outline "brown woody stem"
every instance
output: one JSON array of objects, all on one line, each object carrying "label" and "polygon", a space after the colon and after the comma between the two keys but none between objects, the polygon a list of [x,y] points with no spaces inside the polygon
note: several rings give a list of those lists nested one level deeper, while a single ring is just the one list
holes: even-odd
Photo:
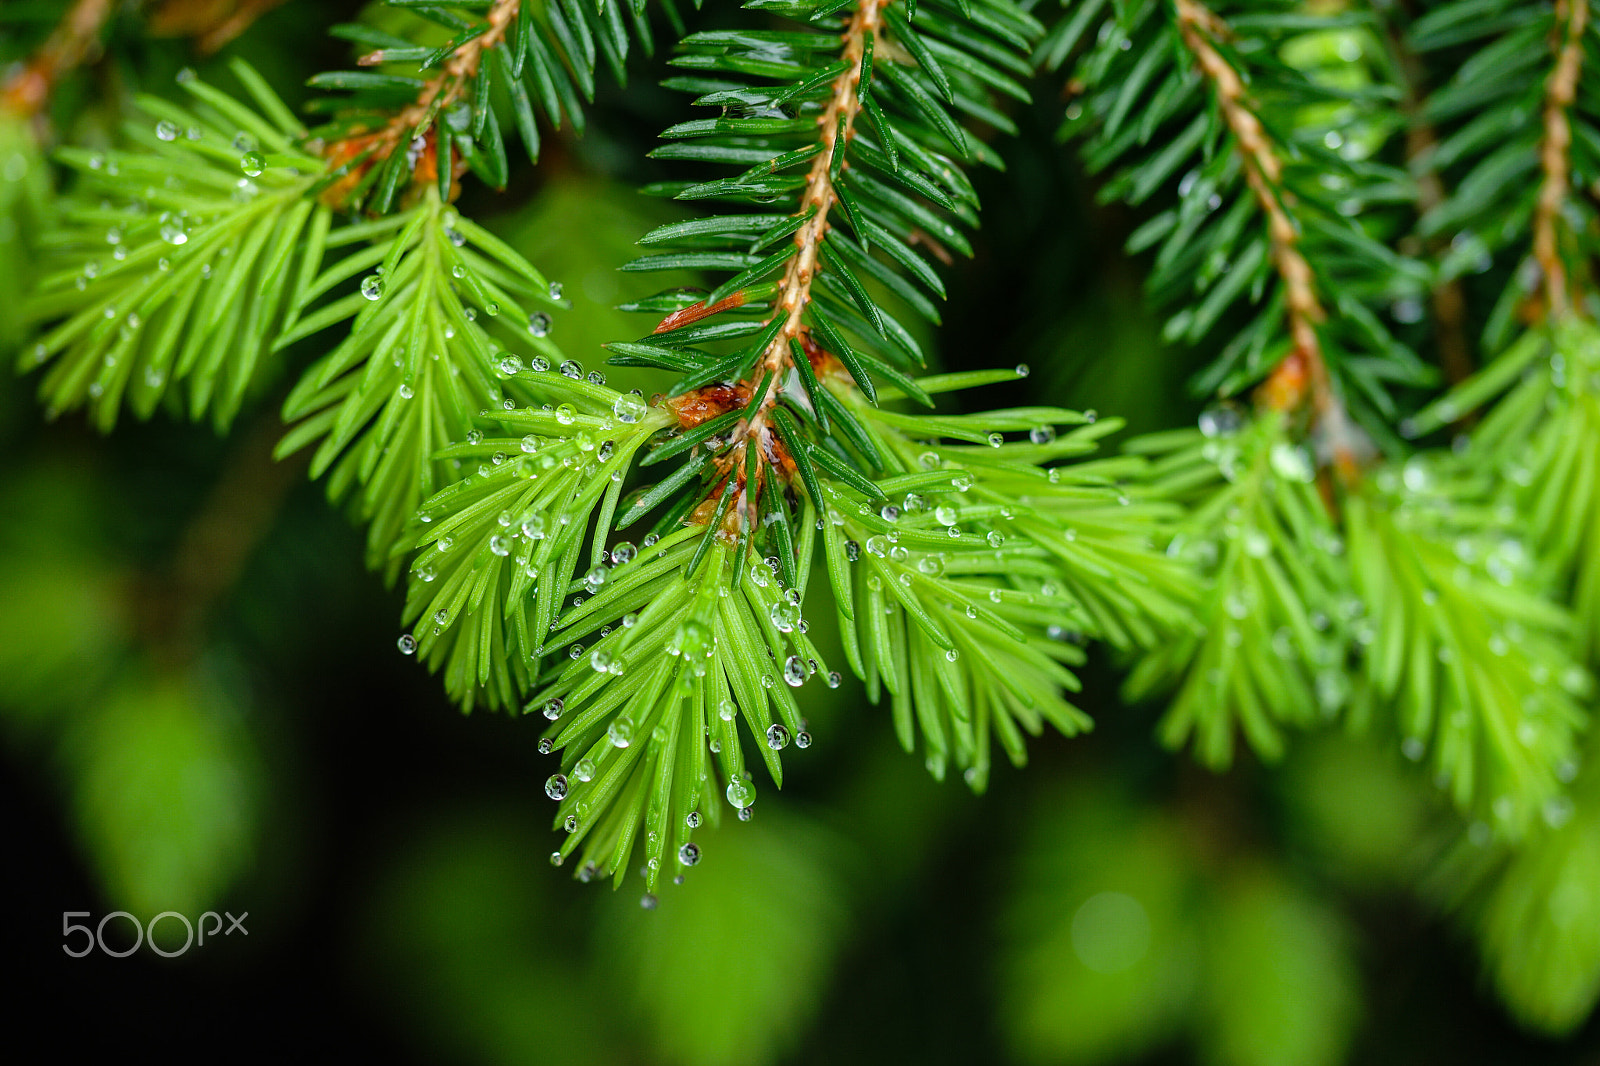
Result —
[{"label": "brown woody stem", "polygon": [[1228,24],[1196,0],[1175,0],[1180,35],[1204,76],[1211,82],[1221,113],[1237,145],[1246,181],[1267,222],[1273,264],[1283,283],[1291,351],[1263,386],[1262,395],[1267,405],[1285,411],[1299,406],[1308,391],[1317,423],[1339,472],[1348,482],[1357,474],[1360,450],[1347,416],[1333,388],[1315,326],[1327,317],[1316,292],[1312,270],[1298,247],[1299,231],[1289,213],[1295,199],[1282,188],[1282,164],[1258,118],[1246,103],[1246,88],[1239,74],[1212,43],[1227,36]]},{"label": "brown woody stem", "polygon": [[151,33],[158,36],[193,36],[197,50],[204,55],[212,54],[236,38],[261,16],[285,2],[285,0],[164,0],[150,16]]},{"label": "brown woody stem", "polygon": [[1540,148],[1540,167],[1543,175],[1533,221],[1533,254],[1542,274],[1547,315],[1553,319],[1567,313],[1571,307],[1566,270],[1559,250],[1558,225],[1562,207],[1569,191],[1571,131],[1568,114],[1575,100],[1582,65],[1583,37],[1588,17],[1587,0],[1557,0],[1551,45],[1556,52],[1556,63],[1545,84],[1543,131]]},{"label": "brown woody stem", "polygon": [[[849,140],[862,105],[858,92],[865,42],[870,34],[876,40],[882,8],[892,0],[861,0],[842,36],[842,58],[849,66],[833,81],[829,101],[817,120],[823,150],[813,159],[797,214],[815,211],[793,236],[794,251],[787,264],[775,296],[773,318],[781,317],[784,321],[747,380],[740,383],[746,393],[765,377],[767,383],[749,418],[740,421],[731,434],[724,469],[728,477],[743,477],[747,450],[753,441],[761,450],[760,458],[769,466],[780,461],[781,454],[766,419],[775,404],[793,361],[791,341],[807,342],[803,314],[810,300],[811,284],[817,272],[820,249],[828,231],[828,215],[837,198],[830,173],[830,163],[838,139]],[[742,486],[729,520],[737,529],[738,515],[745,515],[753,526],[756,522],[755,505],[757,493],[749,486]],[[683,399],[692,406],[693,394]]]},{"label": "brown woody stem", "polygon": [[23,118],[32,118],[44,108],[56,83],[63,75],[88,59],[97,50],[99,34],[112,10],[112,0],[77,0],[49,37],[20,70],[10,77],[0,89],[0,106]]},{"label": "brown woody stem", "polygon": [[[1436,130],[1425,114],[1424,103],[1427,93],[1427,75],[1421,60],[1409,47],[1404,35],[1392,19],[1385,22],[1385,38],[1392,60],[1399,71],[1402,92],[1401,109],[1406,118],[1405,157],[1408,164],[1415,165],[1418,215],[1425,216],[1447,200],[1447,192],[1438,170],[1425,161],[1438,145]],[[1466,326],[1466,298],[1460,278],[1451,277],[1436,283],[1430,294],[1439,360],[1447,380],[1452,384],[1458,384],[1473,374],[1474,362]],[[1435,254],[1443,253],[1445,242],[1436,237],[1428,243]],[[1476,417],[1469,412],[1462,421]]]},{"label": "brown woody stem", "polygon": [[[460,45],[444,64],[437,75],[427,80],[415,101],[397,113],[380,129],[350,136],[329,146],[325,154],[338,163],[363,153],[370,153],[369,160],[362,169],[375,165],[406,145],[411,138],[425,133],[424,127],[440,112],[462,98],[472,84],[480,69],[484,54],[504,40],[520,10],[522,0],[495,0],[486,14],[488,30]],[[335,198],[359,182],[360,173],[355,173],[329,191]],[[382,50],[361,57],[358,65],[371,66],[385,62]],[[437,165],[455,165],[453,160],[438,160]]]}]

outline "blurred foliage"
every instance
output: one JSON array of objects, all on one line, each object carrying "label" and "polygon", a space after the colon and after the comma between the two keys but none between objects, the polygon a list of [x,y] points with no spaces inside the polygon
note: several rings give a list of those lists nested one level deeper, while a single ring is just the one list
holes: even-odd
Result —
[{"label": "blurred foliage", "polygon": [[216,904],[251,859],[256,816],[256,760],[237,708],[213,685],[189,679],[148,680],[136,677],[117,685],[63,737],[62,757],[73,788],[72,807],[84,847],[102,879],[104,894],[143,916],[170,909],[194,916]]}]

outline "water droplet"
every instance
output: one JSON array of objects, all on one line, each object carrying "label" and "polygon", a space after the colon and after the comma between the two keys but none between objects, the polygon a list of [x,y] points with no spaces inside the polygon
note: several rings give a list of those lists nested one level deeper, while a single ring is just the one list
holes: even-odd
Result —
[{"label": "water droplet", "polygon": [[570,425],[576,420],[577,414],[575,410],[571,404],[563,403],[556,408],[555,412],[555,417],[558,423],[562,425]]},{"label": "water droplet", "polygon": [[508,538],[502,535],[495,535],[489,539],[489,548],[494,555],[502,557],[509,555],[510,553],[511,544]]},{"label": "water droplet", "polygon": [[567,776],[557,773],[548,778],[544,786],[547,796],[553,800],[562,800],[567,796],[569,787]]},{"label": "water droplet", "polygon": [[1028,364],[1022,363],[1015,366],[1015,373],[1018,378],[1025,378],[1029,376],[1030,370]]},{"label": "water droplet", "polygon": [[812,742],[812,736],[806,730],[801,730],[795,736],[795,743],[798,749],[808,749]]},{"label": "water droplet", "polygon": [[1407,737],[1402,741],[1401,748],[1402,753],[1408,760],[1419,761],[1423,758],[1426,748],[1424,741],[1417,737]]},{"label": "water droplet", "polygon": [[[799,657],[791,655],[786,659],[783,672],[783,679],[791,687],[798,687],[804,684],[807,676],[807,670],[805,665]],[[772,735],[769,730],[769,740]]]},{"label": "water droplet", "polygon": [[756,791],[753,785],[741,778],[735,778],[728,783],[725,793],[728,803],[741,810],[748,808],[755,801]]},{"label": "water droplet", "polygon": [[188,235],[182,226],[176,222],[170,221],[161,225],[159,232],[161,239],[172,246],[181,246],[187,243]]},{"label": "water droplet", "polygon": [[892,504],[885,504],[880,509],[880,515],[885,521],[892,522],[896,522],[900,518],[901,512],[900,508]]},{"label": "water droplet", "polygon": [[497,364],[501,373],[506,376],[512,376],[523,371],[523,365],[520,358],[512,354],[504,353]]},{"label": "water droplet", "polygon": [[1303,483],[1311,483],[1315,477],[1312,461],[1305,449],[1284,441],[1278,441],[1273,444],[1270,454],[1270,463],[1275,472],[1288,480]]},{"label": "water droplet", "polygon": [[1053,426],[1047,425],[1039,425],[1029,430],[1029,438],[1032,443],[1038,445],[1048,444],[1056,439],[1056,432]]},{"label": "water droplet", "polygon": [[383,296],[383,283],[381,277],[374,275],[370,275],[363,279],[360,290],[362,295],[369,301],[377,301]]},{"label": "water droplet", "polygon": [[1243,428],[1244,419],[1237,405],[1231,402],[1225,401],[1207,407],[1199,416],[1198,425],[1203,435],[1209,438],[1224,438],[1233,436]]},{"label": "water droplet", "polygon": [[986,535],[986,542],[993,548],[1000,548],[1004,542],[1004,536],[997,531],[991,530]]},{"label": "water droplet", "polygon": [[753,816],[753,810],[748,807],[739,809],[737,813],[738,819],[742,822],[748,822],[752,820]]},{"label": "water droplet", "polygon": [[687,842],[678,849],[678,862],[687,867],[691,867],[697,864],[701,858],[701,852],[699,846],[693,842]]},{"label": "water droplet", "polygon": [[613,407],[613,414],[618,421],[627,424],[635,424],[643,418],[647,411],[645,403],[637,397],[627,394],[622,394],[615,400]]},{"label": "water droplet", "polygon": [[409,634],[402,634],[398,639],[398,647],[402,654],[409,655],[413,654],[416,650],[417,646],[417,642],[414,636]]},{"label": "water droplet", "polygon": [[401,399],[406,400],[413,398],[414,394],[413,388],[409,384],[402,383],[397,390],[397,394]]},{"label": "water droplet", "polygon": [[769,616],[774,627],[784,633],[792,632],[800,622],[800,608],[795,604],[785,600],[773,604],[770,609]]},{"label": "water droplet", "polygon": [[260,176],[265,168],[265,160],[262,154],[255,151],[245,153],[241,158],[240,167],[243,173],[250,177]]},{"label": "water droplet", "polygon": [[990,432],[987,436],[987,442],[991,447],[998,448],[1004,444],[1004,438],[1002,434],[998,432]]},{"label": "water droplet", "polygon": [[550,754],[554,747],[552,738],[542,738],[537,745],[538,754],[545,755]]},{"label": "water droplet", "polygon": [[608,728],[607,735],[610,742],[616,748],[627,748],[631,742],[634,729],[632,720],[625,715],[614,720]]},{"label": "water droplet", "polygon": [[175,123],[165,119],[158,122],[155,128],[156,135],[161,140],[167,142],[175,141],[179,135],[179,129]]},{"label": "water droplet", "polygon": [[614,663],[613,655],[608,650],[596,648],[590,655],[591,667],[598,673],[606,673],[610,671]]},{"label": "water droplet", "polygon": [[574,379],[581,379],[583,375],[583,370],[580,364],[573,360],[567,360],[560,364],[560,373],[564,376]]}]

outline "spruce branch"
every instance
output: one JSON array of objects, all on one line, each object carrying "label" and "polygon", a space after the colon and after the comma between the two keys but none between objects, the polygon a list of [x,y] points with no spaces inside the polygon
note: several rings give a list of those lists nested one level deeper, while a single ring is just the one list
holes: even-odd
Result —
[{"label": "spruce branch", "polygon": [[1496,472],[1505,506],[1518,516],[1532,547],[1575,610],[1580,655],[1592,662],[1600,646],[1600,489],[1595,474],[1600,457],[1600,390],[1595,387],[1595,374],[1600,371],[1600,337],[1589,319],[1571,316],[1526,333],[1474,377],[1419,412],[1408,428],[1416,436],[1430,435],[1466,412],[1497,399],[1469,437],[1465,457]]},{"label": "spruce branch", "polygon": [[[460,477],[461,461],[441,450],[466,440],[479,414],[532,399],[515,375],[529,362],[546,367],[563,358],[549,338],[550,316],[535,306],[562,307],[558,292],[512,248],[447,206],[432,187],[416,205],[403,213],[339,228],[321,240],[321,248],[342,255],[307,277],[294,309],[295,322],[276,339],[278,349],[348,321],[349,334],[305,372],[284,403],[284,419],[293,425],[278,450],[283,456],[316,442],[310,469],[313,477],[331,471],[330,497],[351,500],[357,514],[368,523],[368,564],[394,574],[413,544],[407,530],[421,502]],[[357,292],[325,299],[360,276]]]},{"label": "spruce branch", "polygon": [[1494,481],[1487,471],[1450,455],[1422,454],[1376,472],[1369,487],[1347,498],[1347,528],[1352,581],[1373,622],[1364,656],[1365,674],[1378,695],[1393,704],[1405,754],[1418,761],[1429,755],[1438,782],[1465,813],[1484,822],[1494,834],[1515,840],[1535,829],[1545,805],[1561,796],[1576,750],[1575,737],[1585,720],[1582,702],[1593,693],[1593,680],[1572,655],[1573,618],[1549,597],[1549,583],[1494,503]]},{"label": "spruce branch", "polygon": [[219,428],[231,422],[250,390],[269,372],[274,343],[309,273],[328,225],[328,213],[308,200],[324,164],[295,147],[303,132],[283,104],[252,69],[237,60],[233,67],[259,113],[187,74],[179,81],[195,102],[192,110],[149,96],[138,101],[147,118],[127,124],[127,137],[138,149],[103,152],[64,148],[59,158],[78,174],[78,186],[60,206],[54,229],[43,237],[42,276],[24,307],[25,319],[50,326],[22,355],[23,370],[53,362],[39,387],[51,415],[88,405],[100,429],[111,429],[124,402],[144,419],[180,384],[186,393],[180,405],[196,420],[209,410]]},{"label": "spruce branch", "polygon": [[1266,220],[1273,264],[1283,283],[1290,352],[1264,385],[1263,396],[1268,407],[1291,412],[1299,408],[1307,389],[1322,443],[1341,478],[1348,482],[1356,479],[1366,446],[1357,438],[1332,384],[1316,328],[1328,317],[1316,290],[1312,271],[1299,246],[1301,227],[1290,217],[1296,201],[1283,185],[1283,167],[1257,115],[1247,106],[1245,85],[1237,70],[1217,50],[1216,42],[1229,36],[1227,24],[1197,0],[1175,0],[1175,11],[1181,38],[1210,84],[1241,159],[1246,182]]},{"label": "spruce branch", "polygon": [[1087,135],[1087,163],[1092,172],[1118,167],[1100,194],[1136,205],[1170,199],[1129,237],[1129,251],[1157,250],[1148,286],[1157,304],[1175,308],[1165,327],[1166,339],[1193,344],[1222,331],[1228,341],[1193,385],[1198,393],[1233,395],[1277,371],[1257,400],[1268,407],[1309,413],[1322,460],[1332,462],[1348,479],[1373,452],[1365,437],[1395,444],[1391,424],[1398,414],[1395,386],[1428,384],[1433,372],[1394,336],[1385,320],[1398,301],[1423,295],[1432,278],[1426,267],[1396,253],[1380,240],[1384,216],[1413,197],[1406,174],[1381,162],[1377,150],[1394,130],[1385,110],[1395,91],[1385,84],[1338,82],[1311,64],[1292,65],[1283,57],[1307,52],[1318,34],[1371,21],[1370,16],[1261,14],[1234,3],[1226,14],[1188,0],[1169,9],[1082,5],[1044,52],[1046,63],[1063,63],[1085,37],[1094,41],[1076,63],[1073,85],[1081,94],[1069,107],[1062,133]]},{"label": "spruce branch", "polygon": [[[551,859],[558,866],[581,845],[585,853],[578,877],[625,876],[639,830],[644,830],[646,888],[653,895],[665,870],[694,866],[702,856],[691,835],[705,817],[715,823],[723,799],[748,820],[758,791],[745,764],[738,725],[742,718],[774,783],[782,787],[781,750],[812,743],[790,689],[819,671],[839,683],[805,633],[797,591],[784,589],[774,569],[762,561],[737,571],[739,556],[731,544],[703,528],[689,527],[662,538],[620,563],[597,595],[569,616],[559,639],[599,634],[591,649],[577,648],[571,664],[550,670],[549,682],[528,706],[553,721],[541,751],[553,745],[563,750],[562,772],[545,783],[548,796],[561,802],[555,820],[569,835]],[[703,569],[692,572],[693,561],[704,553]]]},{"label": "spruce branch", "polygon": [[[630,560],[638,550],[626,541],[606,550],[606,525],[619,503],[625,476],[641,446],[670,420],[661,408],[647,409],[642,399],[607,388],[602,381],[585,379],[569,361],[558,371],[536,356],[531,370],[514,369],[506,389],[513,395],[534,397],[541,404],[484,413],[477,421],[495,435],[469,429],[464,441],[441,448],[434,458],[462,466],[462,477],[428,499],[408,529],[419,549],[411,565],[405,620],[414,630],[406,642],[434,669],[444,668],[447,692],[469,711],[480,700],[493,708],[513,707],[537,680],[539,664],[553,655],[552,629],[569,623],[562,599],[571,593],[594,592],[613,577],[605,564]],[[588,565],[581,561],[595,511],[601,512]]]},{"label": "spruce branch", "polygon": [[[754,446],[756,476],[759,480],[768,455],[775,456],[779,438],[768,425],[770,413],[788,376],[794,371],[796,351],[809,363],[803,344],[809,333],[802,322],[828,227],[829,210],[840,200],[832,180],[834,155],[844,156],[862,105],[858,90],[870,41],[876,44],[881,23],[880,10],[888,0],[863,0],[856,6],[842,36],[840,61],[845,68],[831,84],[826,105],[816,121],[820,144],[809,169],[799,203],[800,225],[793,238],[794,251],[788,259],[773,299],[773,311],[762,337],[778,324],[748,381],[765,383],[761,395],[752,397],[730,437],[731,447],[717,460],[727,476],[744,477],[746,453]],[[737,488],[732,513],[756,525],[759,481]]]},{"label": "spruce branch", "polygon": [[1563,766],[1563,780],[1573,779],[1570,794],[1554,797],[1541,809],[1541,831],[1516,846],[1486,846],[1482,833],[1467,833],[1429,874],[1425,891],[1455,913],[1474,935],[1488,975],[1512,1014],[1524,1024],[1557,1037],[1570,1032],[1587,1020],[1600,989],[1600,792],[1595,772],[1596,733],[1590,731],[1581,762]]},{"label": "spruce branch", "polygon": [[[1152,534],[1167,505],[1133,501],[1116,487],[1144,463],[1132,456],[1077,462],[1120,423],[1043,406],[964,415],[898,412],[890,404],[1025,375],[1025,369],[915,379],[923,353],[877,292],[931,320],[943,284],[914,246],[967,244],[945,215],[970,222],[976,197],[948,151],[991,162],[994,155],[952,122],[944,104],[977,114],[998,83],[1022,91],[1005,72],[1037,29],[1009,4],[990,0],[966,14],[935,0],[908,17],[881,0],[864,0],[842,17],[824,5],[799,11],[836,31],[719,31],[687,37],[679,64],[697,73],[674,81],[730,115],[673,126],[665,155],[738,164],[737,177],[662,187],[684,198],[790,204],[787,213],[732,213],[665,226],[648,235],[634,270],[724,269],[731,277],[707,294],[663,293],[636,306],[666,315],[646,338],[612,345],[613,362],[666,368],[680,378],[656,405],[595,393],[592,411],[545,391],[552,413],[485,410],[477,425],[494,433],[440,454],[500,458],[430,501],[408,609],[415,639],[460,701],[499,704],[531,685],[529,708],[553,719],[547,747],[565,754],[547,790],[563,803],[556,819],[573,834],[555,860],[584,848],[580,877],[623,872],[643,826],[651,892],[669,852],[721,796],[743,810],[751,794],[733,735],[705,716],[713,705],[774,752],[803,727],[788,691],[818,676],[840,683],[805,635],[806,597],[831,596],[851,669],[888,702],[902,744],[922,747],[937,777],[953,765],[975,790],[987,785],[992,738],[1019,764],[1025,735],[1050,724],[1070,736],[1090,724],[1061,694],[1075,688],[1082,638],[1145,646],[1188,619],[1194,591],[1185,568],[1153,550]],[[664,468],[660,481],[621,494],[633,465]],[[532,393],[563,384],[546,371],[514,376]],[[720,755],[724,788],[710,788],[705,751]],[[615,536],[656,515],[639,547]],[[809,580],[819,539],[829,582]],[[771,77],[780,85],[748,85],[705,75]],[[531,426],[526,456],[510,448]]]},{"label": "spruce branch", "polygon": [[[557,129],[565,116],[581,133],[584,101],[594,100],[596,63],[603,58],[618,82],[625,80],[625,61],[633,36],[649,51],[653,46],[644,0],[631,0],[626,6],[632,29],[625,24],[622,2],[596,5],[573,0],[557,0],[537,6],[518,0],[488,0],[474,4],[419,4],[403,0],[388,0],[389,6],[411,13],[451,34],[443,45],[424,44],[358,24],[335,27],[335,34],[367,47],[354,71],[326,72],[311,79],[312,86],[349,95],[316,103],[317,110],[334,112],[333,120],[313,132],[339,176],[322,194],[329,204],[381,214],[416,201],[425,187],[434,186],[447,202],[458,196],[460,179],[469,169],[494,188],[504,188],[509,176],[505,134],[494,100],[502,93],[510,99],[515,130],[532,162],[538,162],[541,139],[535,107]],[[671,0],[658,0],[675,26],[679,21]]]},{"label": "spruce branch", "polygon": [[[488,50],[502,45],[520,14],[523,0],[492,0],[477,31],[449,49],[436,74],[423,80],[414,100],[394,113],[377,130],[354,132],[327,145],[325,151],[335,163],[360,160],[339,185],[331,186],[325,195],[332,203],[341,203],[343,194],[360,185],[362,175],[377,165],[389,163],[401,148],[412,145],[414,138],[425,138],[414,167],[415,180],[424,185],[441,180],[452,188],[465,164],[455,153],[446,153],[450,158],[440,160],[441,143],[430,127],[437,117],[472,91]],[[360,56],[359,67],[372,67],[385,62],[396,49],[377,49]],[[337,76],[322,76],[320,84],[341,87]],[[438,177],[443,169],[451,172],[446,178]],[[380,201],[379,211],[388,206]]]},{"label": "spruce branch", "polygon": [[1580,84],[1584,70],[1594,68],[1592,14],[1587,5],[1532,8],[1509,22],[1479,19],[1459,3],[1452,2],[1414,21],[1409,31],[1410,47],[1424,55],[1471,42],[1476,48],[1427,102],[1426,115],[1444,134],[1426,163],[1452,187],[1454,194],[1423,216],[1420,228],[1424,237],[1449,237],[1453,250],[1440,265],[1444,273],[1487,269],[1495,254],[1514,249],[1516,271],[1487,315],[1481,344],[1487,353],[1508,350],[1523,324],[1585,311],[1593,286],[1587,262],[1594,255],[1593,221],[1597,214],[1589,197],[1573,193],[1592,186],[1600,170],[1589,146],[1600,129],[1600,111]]},{"label": "spruce branch", "polygon": [[[1431,161],[1435,170],[1464,170],[1455,195],[1423,219],[1425,231],[1458,232],[1455,242],[1473,244],[1486,267],[1490,253],[1510,248],[1521,262],[1488,317],[1484,346],[1499,354],[1481,371],[1401,424],[1405,436],[1424,437],[1495,400],[1465,444],[1467,457],[1496,471],[1503,506],[1519,516],[1532,550],[1553,575],[1554,589],[1575,608],[1579,653],[1592,661],[1600,624],[1600,528],[1591,518],[1596,499],[1592,473],[1600,447],[1593,373],[1597,350],[1591,318],[1596,291],[1587,264],[1595,252],[1593,203],[1576,191],[1592,186],[1600,170],[1591,146],[1600,130],[1600,114],[1580,78],[1595,69],[1591,11],[1563,4],[1537,12],[1489,36],[1451,4],[1413,25],[1414,46],[1425,50],[1445,47],[1467,36],[1488,38],[1429,103],[1429,111],[1443,120],[1460,120]],[[1517,336],[1521,319],[1534,324]],[[1506,79],[1507,68],[1523,76]]]},{"label": "spruce branch", "polygon": [[1568,114],[1575,101],[1583,62],[1584,39],[1589,13],[1588,0],[1556,0],[1551,44],[1556,59],[1545,85],[1539,157],[1541,180],[1533,221],[1533,255],[1541,270],[1547,315],[1558,318],[1568,313],[1572,303],[1557,231],[1560,217],[1569,194],[1572,132]]},{"label": "spruce branch", "polygon": [[1157,731],[1164,744],[1176,749],[1193,740],[1197,758],[1217,770],[1229,766],[1238,731],[1261,758],[1272,761],[1284,754],[1284,727],[1306,728],[1332,720],[1354,702],[1346,671],[1353,631],[1361,622],[1364,608],[1351,592],[1343,541],[1315,487],[1313,458],[1291,438],[1286,413],[1272,410],[1249,422],[1231,405],[1209,409],[1198,430],[1173,431],[1134,441],[1129,447],[1153,460],[1142,481],[1147,495],[1187,505],[1189,511],[1173,523],[1166,553],[1195,568],[1207,580],[1198,631],[1175,627],[1169,639],[1148,645],[1124,684],[1127,698],[1138,700],[1168,689],[1176,690]]}]

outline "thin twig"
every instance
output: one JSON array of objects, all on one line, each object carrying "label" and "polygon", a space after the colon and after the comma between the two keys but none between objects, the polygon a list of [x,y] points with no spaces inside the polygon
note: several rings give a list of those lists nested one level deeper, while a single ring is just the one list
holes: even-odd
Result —
[{"label": "thin twig", "polygon": [[156,36],[188,36],[194,38],[197,50],[202,54],[212,54],[236,38],[260,17],[281,4],[285,0],[167,0],[150,15],[150,30]]},{"label": "thin twig", "polygon": [[[815,211],[793,236],[794,250],[778,286],[773,319],[782,315],[783,323],[747,380],[740,382],[745,396],[765,377],[768,383],[751,417],[738,423],[730,436],[723,468],[728,477],[743,477],[747,449],[754,440],[761,448],[761,458],[769,465],[780,461],[781,454],[767,424],[767,415],[775,404],[793,361],[791,341],[807,342],[803,313],[810,300],[811,285],[817,271],[820,250],[827,233],[829,211],[838,198],[830,174],[830,162],[838,138],[850,139],[862,105],[858,92],[866,38],[871,35],[876,43],[882,8],[891,0],[861,0],[842,36],[842,59],[849,65],[833,82],[829,101],[817,120],[823,148],[811,165],[797,215]],[[754,510],[758,486],[744,485],[736,508],[730,508],[730,523],[737,527],[739,514],[744,513],[752,525],[758,520]],[[680,406],[691,407],[696,403],[694,393],[679,400]]]},{"label": "thin twig", "polygon": [[[1427,73],[1417,54],[1409,48],[1402,32],[1392,20],[1385,20],[1385,39],[1393,62],[1400,73],[1402,96],[1400,109],[1406,120],[1405,159],[1414,172],[1417,185],[1417,214],[1425,217],[1448,198],[1444,184],[1437,170],[1426,160],[1438,145],[1437,132],[1426,116],[1423,104],[1427,94]],[[1466,325],[1466,305],[1464,289],[1459,278],[1453,276],[1436,283],[1430,294],[1439,360],[1447,380],[1452,384],[1458,384],[1473,374],[1474,362]],[[1431,252],[1437,255],[1444,251],[1445,242],[1438,237],[1429,242]],[[1470,411],[1463,421],[1476,417]]]},{"label": "thin twig", "polygon": [[77,0],[45,42],[15,74],[8,78],[0,92],[0,106],[23,118],[30,118],[38,114],[48,102],[55,85],[62,76],[90,58],[98,49],[100,32],[112,10],[112,0]]},{"label": "thin twig", "polygon": [[1557,229],[1559,217],[1569,189],[1571,133],[1568,112],[1574,103],[1582,64],[1583,37],[1588,17],[1588,0],[1557,0],[1551,45],[1556,51],[1556,62],[1546,82],[1540,157],[1542,177],[1533,223],[1533,253],[1542,275],[1547,315],[1555,319],[1568,313],[1571,304],[1565,267],[1560,254]]},{"label": "thin twig", "polygon": [[211,609],[232,590],[259,544],[271,532],[289,492],[301,481],[307,461],[303,456],[275,462],[272,451],[282,432],[281,422],[274,416],[257,419],[222,469],[205,502],[184,527],[166,570],[146,576],[139,604],[143,631],[158,657],[171,662],[187,662],[198,653],[205,639],[204,624]]},{"label": "thin twig", "polygon": [[1246,88],[1238,73],[1211,42],[1228,36],[1228,24],[1196,0],[1175,0],[1178,25],[1183,40],[1205,76],[1211,81],[1223,117],[1238,147],[1247,184],[1267,220],[1274,265],[1282,281],[1292,350],[1262,388],[1269,405],[1286,411],[1299,406],[1309,389],[1317,426],[1341,476],[1351,482],[1358,472],[1360,450],[1346,414],[1333,388],[1315,326],[1327,317],[1316,292],[1312,271],[1299,248],[1299,231],[1288,212],[1295,200],[1282,186],[1282,165],[1258,118],[1246,103]]},{"label": "thin twig", "polygon": [[[436,76],[427,80],[414,101],[398,112],[378,130],[353,134],[329,144],[324,153],[336,164],[367,154],[367,161],[329,189],[323,198],[337,200],[359,183],[363,173],[409,143],[436,115],[462,98],[478,74],[485,52],[503,41],[519,12],[522,0],[494,0],[486,15],[487,30],[460,45],[444,63]],[[382,50],[361,56],[357,65],[372,66],[385,62]],[[454,159],[448,161],[435,161],[435,165],[456,165]],[[428,152],[436,150],[429,133]],[[419,165],[418,177],[426,177],[423,168]]]}]

